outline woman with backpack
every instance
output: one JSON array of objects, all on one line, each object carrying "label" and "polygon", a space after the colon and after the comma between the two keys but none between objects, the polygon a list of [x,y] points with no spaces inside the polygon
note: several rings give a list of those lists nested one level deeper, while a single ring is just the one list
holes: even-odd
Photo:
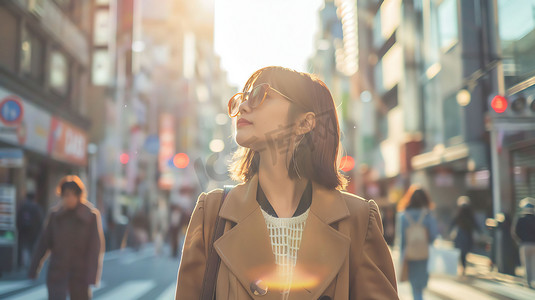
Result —
[{"label": "woman with backpack", "polygon": [[423,296],[423,290],[427,285],[429,276],[427,267],[429,254],[429,246],[434,240],[438,234],[437,223],[431,212],[434,206],[427,194],[422,188],[416,185],[412,185],[398,204],[398,220],[399,238],[401,253],[400,261],[402,262],[401,281],[409,280],[412,289],[414,300],[421,300]]},{"label": "woman with backpack", "polygon": [[280,67],[266,67],[255,72],[246,83],[242,91],[231,98],[228,105],[230,117],[237,119],[235,139],[239,146],[230,169],[232,177],[241,182],[225,196],[220,188],[200,195],[188,227],[177,280],[176,299],[255,299],[258,295],[265,299],[398,299],[395,276],[391,255],[382,234],[381,218],[376,203],[342,191],[348,182],[339,171],[340,133],[335,103],[326,85],[315,76]]}]

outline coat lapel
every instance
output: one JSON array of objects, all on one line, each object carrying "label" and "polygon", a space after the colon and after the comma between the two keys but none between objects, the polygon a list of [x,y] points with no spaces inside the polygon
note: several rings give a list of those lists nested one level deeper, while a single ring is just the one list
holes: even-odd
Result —
[{"label": "coat lapel", "polygon": [[301,246],[297,258],[292,287],[290,294],[290,299],[316,299],[320,297],[322,292],[329,286],[338,273],[348,256],[350,244],[350,238],[329,225],[349,216],[349,211],[339,191],[329,190],[314,182],[313,183],[313,193],[310,211],[302,238]]},{"label": "coat lapel", "polygon": [[[251,292],[250,285],[259,279],[268,284],[268,293],[258,299],[280,299],[280,293],[273,287],[269,287],[269,276],[275,274],[276,267],[268,232],[260,207],[256,201],[256,191],[258,183],[258,175],[254,175],[248,182],[236,186],[228,195],[220,212],[221,217],[237,224],[215,242],[214,246],[222,261],[238,279],[252,298],[258,297]],[[328,225],[349,216],[349,211],[339,191],[329,190],[313,182],[312,204],[302,237],[301,245],[297,257],[297,263],[295,267],[290,299],[317,299],[330,284],[347,258],[351,239]]]},{"label": "coat lapel", "polygon": [[[239,185],[229,192],[219,214],[221,217],[236,223],[236,225],[215,242],[214,246],[222,261],[237,278],[252,298],[256,297],[250,289],[250,285],[258,280],[263,280],[276,269],[274,254],[273,255],[266,225],[260,207],[256,201],[256,193],[258,181],[258,176],[256,175],[247,182]],[[277,299],[281,296],[270,291],[261,299]]]}]

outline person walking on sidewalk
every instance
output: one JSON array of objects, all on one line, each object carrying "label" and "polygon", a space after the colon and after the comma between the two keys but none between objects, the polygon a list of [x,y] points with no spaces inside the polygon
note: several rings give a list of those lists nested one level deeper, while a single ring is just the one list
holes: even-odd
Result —
[{"label": "person walking on sidewalk", "polygon": [[[230,170],[234,179],[242,182],[230,191],[220,208],[223,190],[219,189],[200,195],[188,227],[177,279],[176,299],[199,299],[203,292],[203,277],[217,276],[208,282],[215,290],[214,294],[204,294],[202,299],[256,299],[258,295],[270,299],[330,299],[334,300],[363,299],[398,299],[395,275],[391,255],[383,236],[382,223],[377,204],[343,191],[348,181],[339,171],[340,131],[335,103],[326,85],[314,75],[280,67],[266,67],[255,72],[246,83],[242,91],[231,98],[228,105],[230,117],[236,117],[236,141],[240,146],[236,152]],[[209,247],[218,215],[225,224],[223,235]],[[205,268],[213,260],[206,260],[213,249],[220,256],[219,270]]]},{"label": "person walking on sidewalk", "polygon": [[414,300],[419,300],[423,299],[423,291],[427,286],[429,275],[428,271],[429,245],[432,244],[438,234],[438,230],[436,220],[430,212],[434,206],[427,194],[422,188],[417,185],[412,185],[404,196],[400,201],[398,205],[398,245],[400,244],[400,262],[402,263],[400,275],[400,281],[404,281],[408,279],[411,285]]},{"label": "person walking on sidewalk", "polygon": [[463,277],[466,273],[467,255],[472,249],[474,242],[473,234],[475,230],[480,230],[476,222],[474,214],[469,197],[465,196],[460,196],[457,201],[458,210],[451,224],[450,229],[452,233],[455,247],[460,250],[460,260],[462,268],[461,271]]},{"label": "person walking on sidewalk", "polygon": [[520,211],[512,226],[512,234],[513,236],[520,246],[520,258],[522,266],[525,268],[525,276],[527,283],[530,288],[535,289],[535,198],[527,197],[519,202]]},{"label": "person walking on sidewalk", "polygon": [[18,263],[19,267],[23,266],[28,268],[32,256],[34,247],[42,228],[43,216],[42,210],[35,200],[35,196],[34,192],[27,192],[26,201],[22,204],[17,213],[17,217],[18,245]]},{"label": "person walking on sidewalk", "polygon": [[42,265],[46,253],[50,251],[50,262],[46,281],[48,290],[48,297],[52,300],[66,300],[68,293],[72,300],[85,300],[91,298],[90,285],[98,285],[100,278],[104,248],[104,240],[102,230],[100,213],[93,205],[86,200],[86,189],[79,177],[74,175],[68,175],[61,179],[57,187],[56,191],[63,201],[52,208],[46,220],[44,229],[37,244],[29,271],[29,277],[35,279]]}]

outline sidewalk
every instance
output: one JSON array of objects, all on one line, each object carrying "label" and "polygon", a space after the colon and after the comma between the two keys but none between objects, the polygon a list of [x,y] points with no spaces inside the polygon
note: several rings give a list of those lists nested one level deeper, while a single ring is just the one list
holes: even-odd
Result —
[{"label": "sidewalk", "polygon": [[[444,273],[431,273],[430,279],[427,288],[424,292],[424,299],[436,300],[437,299],[457,299],[490,300],[523,299],[530,300],[535,299],[535,291],[526,287],[522,276],[513,276],[500,273],[495,269],[491,269],[490,261],[487,257],[470,253],[467,257],[468,264],[466,272],[466,276],[462,276]],[[412,300],[412,293],[409,281],[398,284],[399,295],[401,300]],[[458,265],[458,262],[455,255],[445,255],[440,262],[450,270]],[[399,253],[393,249],[392,253],[396,268],[398,267]],[[446,253],[455,249],[442,248],[439,252]],[[517,273],[521,275],[520,268]]]}]

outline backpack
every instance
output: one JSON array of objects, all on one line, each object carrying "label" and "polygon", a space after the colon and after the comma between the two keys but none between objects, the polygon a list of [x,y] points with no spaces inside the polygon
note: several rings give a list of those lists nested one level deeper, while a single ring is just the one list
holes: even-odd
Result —
[{"label": "backpack", "polygon": [[413,220],[407,212],[405,216],[409,222],[409,225],[405,232],[405,239],[406,243],[405,252],[405,257],[408,261],[423,260],[427,259],[429,256],[429,237],[427,228],[422,224],[424,218],[427,214],[427,211],[422,211],[418,220],[416,221]]}]

